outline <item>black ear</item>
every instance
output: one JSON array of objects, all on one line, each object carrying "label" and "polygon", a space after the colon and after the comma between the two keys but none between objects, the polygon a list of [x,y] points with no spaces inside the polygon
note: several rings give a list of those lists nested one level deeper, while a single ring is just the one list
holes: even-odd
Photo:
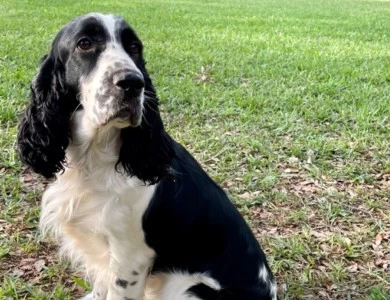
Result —
[{"label": "black ear", "polygon": [[23,162],[32,167],[34,171],[48,178],[52,177],[55,173],[64,169],[65,157],[65,150],[68,146],[69,140],[68,134],[69,130],[70,103],[66,98],[68,97],[64,82],[64,68],[61,62],[55,56],[53,52],[49,55],[44,57],[38,75],[32,83],[30,89],[30,102],[23,115],[19,126],[18,141],[19,152]]},{"label": "black ear", "polygon": [[135,128],[129,127],[121,130],[121,137],[122,143],[118,163],[122,165],[126,173],[132,176],[136,176],[146,183],[153,184],[157,182],[170,173],[170,167],[171,161],[174,156],[174,142],[170,136],[166,133],[160,116],[158,105],[158,99],[152,82],[145,68],[145,64],[143,61],[141,66],[138,66],[144,75],[145,85],[145,96],[143,118],[141,125]]}]

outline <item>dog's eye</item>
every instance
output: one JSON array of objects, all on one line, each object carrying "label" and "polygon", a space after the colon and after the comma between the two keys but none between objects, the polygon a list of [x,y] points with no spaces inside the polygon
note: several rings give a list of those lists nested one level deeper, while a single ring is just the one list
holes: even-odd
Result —
[{"label": "dog's eye", "polygon": [[78,40],[77,47],[81,50],[86,51],[91,49],[92,45],[91,41],[89,39],[85,38],[84,38],[79,41]]},{"label": "dog's eye", "polygon": [[140,46],[137,42],[133,42],[129,47],[129,50],[131,54],[138,54],[140,51]]}]

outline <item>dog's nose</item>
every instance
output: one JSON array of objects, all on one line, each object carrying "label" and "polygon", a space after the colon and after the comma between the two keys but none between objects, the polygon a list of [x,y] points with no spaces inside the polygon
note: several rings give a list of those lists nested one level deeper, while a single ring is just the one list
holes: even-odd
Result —
[{"label": "dog's nose", "polygon": [[130,73],[123,73],[115,74],[113,78],[113,80],[114,84],[122,89],[127,92],[140,92],[140,91],[145,85],[144,79],[143,79],[142,75],[134,72]]}]

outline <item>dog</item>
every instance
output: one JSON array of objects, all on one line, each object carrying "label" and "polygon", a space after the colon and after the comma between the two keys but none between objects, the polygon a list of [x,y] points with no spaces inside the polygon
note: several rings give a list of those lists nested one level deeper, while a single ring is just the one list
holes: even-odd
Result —
[{"label": "dog", "polygon": [[160,115],[156,92],[145,66],[142,41],[124,19],[117,16],[92,13],[73,19],[56,35],[49,53],[42,59],[38,75],[33,79],[30,90],[30,101],[20,121],[18,136],[18,147],[22,161],[38,173],[48,178],[56,177],[43,194],[40,227],[43,233],[50,231],[57,238],[61,253],[70,259],[73,264],[83,269],[94,289],[82,299],[135,300],[145,299],[151,295],[152,299],[169,300],[245,300],[276,299],[276,283],[263,252],[249,227],[223,191],[205,172],[194,158],[165,131]]}]

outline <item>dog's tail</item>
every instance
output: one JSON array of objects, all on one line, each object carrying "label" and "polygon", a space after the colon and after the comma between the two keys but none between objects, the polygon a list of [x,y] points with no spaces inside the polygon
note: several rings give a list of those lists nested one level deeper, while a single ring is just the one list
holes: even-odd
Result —
[{"label": "dog's tail", "polygon": [[276,285],[274,282],[270,282],[270,284],[261,286],[261,285],[250,288],[242,289],[226,289],[216,290],[202,283],[194,286],[189,289],[187,293],[196,297],[203,300],[277,300],[276,289]]}]

